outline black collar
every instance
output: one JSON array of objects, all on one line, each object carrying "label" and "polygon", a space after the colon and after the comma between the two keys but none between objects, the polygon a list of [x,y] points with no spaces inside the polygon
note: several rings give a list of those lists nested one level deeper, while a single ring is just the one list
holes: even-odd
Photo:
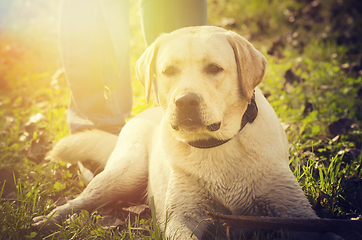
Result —
[{"label": "black collar", "polygon": [[[248,105],[247,109],[244,114],[241,121],[241,126],[239,130],[239,132],[244,128],[247,123],[252,123],[255,119],[256,118],[258,113],[258,109],[255,100],[255,91],[254,93],[251,100],[251,101]],[[211,148],[219,146],[231,140],[232,138],[224,140],[220,140],[215,138],[211,138],[209,139],[199,140],[188,142],[189,145],[193,147],[205,149],[206,148]]]}]

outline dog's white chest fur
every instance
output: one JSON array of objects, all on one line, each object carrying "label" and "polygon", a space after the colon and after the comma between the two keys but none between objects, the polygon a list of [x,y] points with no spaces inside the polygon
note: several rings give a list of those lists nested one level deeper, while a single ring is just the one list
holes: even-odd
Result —
[{"label": "dog's white chest fur", "polygon": [[[206,149],[198,149],[177,141],[170,135],[166,134],[161,137],[165,142],[161,141],[154,155],[150,160],[155,162],[149,165],[158,167],[150,169],[150,184],[149,194],[156,196],[161,195],[176,186],[179,188],[179,184],[186,186],[180,193],[180,197],[187,192],[194,193],[192,192],[200,193],[196,197],[213,199],[211,204],[216,206],[217,210],[235,214],[251,214],[253,210],[252,204],[258,191],[262,189],[262,185],[256,186],[260,180],[261,176],[259,167],[264,168],[254,159],[254,155],[247,145],[244,147],[239,144],[244,141],[237,136],[226,145],[222,145],[214,148]],[[167,196],[165,202],[161,198],[157,207],[164,210],[167,203]],[[167,156],[167,160],[159,165],[159,160],[163,155]],[[166,143],[169,145],[178,145],[176,148],[162,148]],[[214,209],[211,208],[203,210],[208,211],[217,211]],[[247,134],[249,126],[245,129]],[[178,191],[173,194],[178,196]],[[189,203],[194,204],[195,200]]]}]

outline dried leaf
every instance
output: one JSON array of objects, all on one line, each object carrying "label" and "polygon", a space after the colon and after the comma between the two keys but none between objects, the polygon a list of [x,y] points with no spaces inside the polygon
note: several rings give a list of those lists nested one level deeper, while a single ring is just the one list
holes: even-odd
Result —
[{"label": "dried leaf", "polygon": [[150,210],[149,206],[145,204],[140,204],[142,205],[129,206],[131,207],[123,208],[124,212],[125,211],[139,215],[141,214],[148,213]]},{"label": "dried leaf", "polygon": [[284,130],[287,130],[291,125],[287,123],[283,122],[281,122],[281,126],[282,126]]},{"label": "dried leaf", "polygon": [[47,118],[41,113],[37,113],[29,118],[28,122],[24,125],[24,131],[20,137],[19,140],[22,141],[28,141],[32,139],[34,133],[38,127],[39,123],[47,120]]},{"label": "dried leaf", "polygon": [[236,22],[235,18],[229,18],[223,17],[220,22],[216,23],[217,26],[225,28],[229,27],[234,28],[236,27]]},{"label": "dried leaf", "polygon": [[32,123],[36,123],[34,124],[41,122],[39,121],[45,120],[47,119],[44,114],[40,113],[38,113],[30,117],[27,123],[26,124],[26,125],[30,125]]},{"label": "dried leaf", "polygon": [[117,218],[113,217],[110,215],[106,215],[102,217],[98,220],[98,225],[100,225],[103,229],[116,228],[117,226],[124,225],[125,223],[125,222]]},{"label": "dried leaf", "polygon": [[94,175],[88,168],[84,167],[82,163],[78,161],[78,166],[80,171],[84,178],[88,183],[93,179]]},{"label": "dried leaf", "polygon": [[276,56],[280,58],[284,57],[283,56],[281,52],[281,49],[282,51],[285,47],[285,44],[282,38],[281,37],[279,38],[275,41],[272,44],[272,45],[267,52],[270,55]]},{"label": "dried leaf", "polygon": [[313,105],[311,102],[307,101],[306,101],[304,105],[305,107],[303,113],[304,118],[306,116],[311,112],[314,110]]},{"label": "dried leaf", "polygon": [[27,149],[26,150],[26,154],[29,160],[33,161],[34,162],[39,163],[44,159],[46,154],[50,149],[50,142],[46,140],[46,137],[44,133],[40,133],[37,139],[31,141],[31,143]]},{"label": "dried leaf", "polygon": [[332,123],[328,126],[330,133],[334,136],[340,135],[345,133],[351,128],[355,128],[353,127],[357,126],[357,123],[351,119],[347,118],[342,118]]},{"label": "dried leaf", "polygon": [[349,163],[358,157],[361,153],[361,149],[353,148],[346,148],[348,149],[340,150],[338,153],[339,155],[343,155],[343,162],[348,163]]},{"label": "dried leaf", "polygon": [[284,76],[285,80],[285,84],[292,84],[296,82],[299,83],[300,83],[304,80],[299,76],[297,75],[291,70],[293,69],[288,69],[285,74]]}]

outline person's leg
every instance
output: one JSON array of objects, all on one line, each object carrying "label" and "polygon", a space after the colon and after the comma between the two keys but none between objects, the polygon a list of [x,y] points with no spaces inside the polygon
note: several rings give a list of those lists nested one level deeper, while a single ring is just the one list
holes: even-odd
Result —
[{"label": "person's leg", "polygon": [[145,39],[146,45],[150,45],[161,33],[167,33],[180,28],[185,27],[192,26],[207,25],[207,0],[139,0],[141,21],[141,24]]},{"label": "person's leg", "polygon": [[93,0],[83,1],[61,0],[60,27],[60,41],[62,57],[66,75],[71,92],[71,99],[68,111],[67,120],[72,132],[80,131],[85,129],[96,128],[112,133],[118,134],[125,123],[125,119],[130,113],[132,106],[132,95],[130,71],[129,42],[129,0]]}]

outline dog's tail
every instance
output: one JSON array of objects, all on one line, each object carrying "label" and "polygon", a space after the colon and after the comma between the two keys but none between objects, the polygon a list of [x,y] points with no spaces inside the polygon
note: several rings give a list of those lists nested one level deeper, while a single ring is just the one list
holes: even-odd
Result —
[{"label": "dog's tail", "polygon": [[103,169],[105,166],[117,142],[118,136],[99,130],[93,129],[95,130],[90,130],[72,134],[63,138],[58,142],[55,145],[51,151],[47,153],[46,159],[51,160],[68,162],[73,164],[77,164],[79,162],[91,164],[95,164],[98,168]]}]

